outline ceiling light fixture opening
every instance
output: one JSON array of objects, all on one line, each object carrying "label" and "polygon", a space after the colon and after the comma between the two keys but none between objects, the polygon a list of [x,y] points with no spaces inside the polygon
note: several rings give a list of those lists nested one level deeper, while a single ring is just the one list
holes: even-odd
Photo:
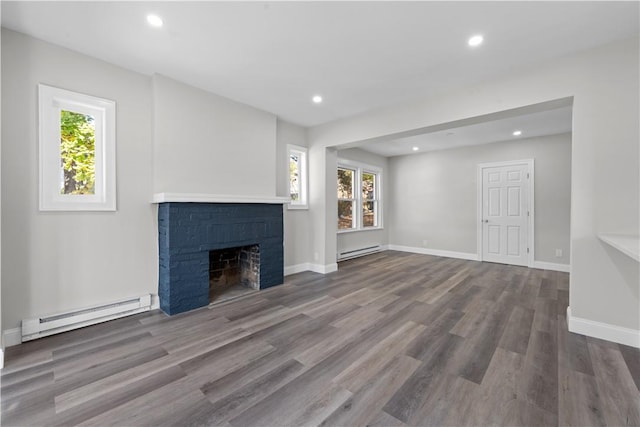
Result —
[{"label": "ceiling light fixture opening", "polygon": [[418,151],[419,149],[419,147],[415,146],[411,149],[414,151]]},{"label": "ceiling light fixture opening", "polygon": [[314,95],[312,99],[313,103],[320,104],[323,100],[322,96],[318,95]]},{"label": "ceiling light fixture opening", "polygon": [[521,130],[517,130],[513,132],[513,136],[519,136],[523,133],[522,132]]},{"label": "ceiling light fixture opening", "polygon": [[468,41],[468,45],[472,47],[475,47],[481,45],[483,42],[483,36],[481,35],[475,35],[471,37],[470,37]]},{"label": "ceiling light fixture opening", "polygon": [[148,16],[147,14],[147,20],[148,24],[154,27],[162,27],[163,25],[163,20],[157,15],[153,14],[149,14]]}]

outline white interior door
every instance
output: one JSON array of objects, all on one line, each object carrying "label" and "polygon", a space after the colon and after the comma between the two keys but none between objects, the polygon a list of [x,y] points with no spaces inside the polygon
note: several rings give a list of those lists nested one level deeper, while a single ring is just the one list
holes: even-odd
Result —
[{"label": "white interior door", "polygon": [[529,262],[530,239],[529,234],[530,209],[529,205],[530,179],[530,163],[516,163],[512,164],[503,164],[495,166],[486,165],[481,168],[482,184],[482,260],[487,261],[515,265],[527,266]]}]

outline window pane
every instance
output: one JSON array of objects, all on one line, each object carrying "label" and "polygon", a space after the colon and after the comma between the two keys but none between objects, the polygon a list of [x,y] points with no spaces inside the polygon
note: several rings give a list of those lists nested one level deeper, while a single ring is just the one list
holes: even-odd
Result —
[{"label": "window pane", "polygon": [[60,194],[95,194],[95,125],[93,116],[87,115],[61,109],[60,125],[61,149],[61,173]]},{"label": "window pane", "polygon": [[290,198],[295,202],[300,201],[300,154],[291,152],[290,154],[289,165]]},{"label": "window pane", "polygon": [[338,200],[338,229],[347,229],[354,228],[353,215],[353,201],[347,200]]},{"label": "window pane", "polygon": [[353,186],[354,172],[353,170],[345,169],[338,168],[338,176],[337,174],[338,182],[338,188],[337,186],[338,194],[338,199],[353,199]]},{"label": "window pane", "polygon": [[363,200],[375,200],[375,174],[363,172],[362,177],[362,192]]},{"label": "window pane", "polygon": [[377,226],[377,213],[376,215],[377,201],[372,201],[368,202],[363,202],[363,227],[373,227]]}]

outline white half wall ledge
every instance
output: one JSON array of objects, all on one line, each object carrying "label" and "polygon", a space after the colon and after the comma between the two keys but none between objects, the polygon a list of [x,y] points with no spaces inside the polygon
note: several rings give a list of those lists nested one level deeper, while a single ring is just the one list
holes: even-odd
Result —
[{"label": "white half wall ledge", "polygon": [[405,246],[399,245],[390,244],[386,247],[391,250],[421,254],[444,257],[450,258],[454,258],[467,260],[478,261],[478,256],[474,253],[468,253],[435,249]]},{"label": "white half wall ledge", "polygon": [[568,331],[588,336],[637,348],[640,348],[640,330],[636,330],[586,319],[572,316],[570,307],[567,308]]},{"label": "white half wall ledge", "polygon": [[191,203],[248,203],[271,204],[287,204],[291,201],[290,197],[272,196],[255,196],[233,195],[207,194],[203,193],[154,193],[151,203],[154,204],[174,202]]},{"label": "white half wall ledge", "polygon": [[4,368],[4,352],[2,348],[0,348],[0,370]]},{"label": "white half wall ledge", "polygon": [[615,234],[598,234],[598,238],[602,241],[638,262],[640,262],[640,237],[635,235]]}]

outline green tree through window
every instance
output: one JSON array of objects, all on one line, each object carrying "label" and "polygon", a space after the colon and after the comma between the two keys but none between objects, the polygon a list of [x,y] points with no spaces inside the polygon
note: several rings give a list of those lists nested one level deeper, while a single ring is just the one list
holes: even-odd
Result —
[{"label": "green tree through window", "polygon": [[299,164],[301,159],[299,154],[295,153],[290,153],[289,160],[290,196],[292,201],[300,201],[300,169]]},{"label": "green tree through window", "polygon": [[354,219],[353,217],[355,200],[354,193],[354,184],[355,172],[356,171],[344,168],[338,168],[337,172],[338,214],[338,229],[350,229],[355,227]]},{"label": "green tree through window", "polygon": [[62,110],[60,119],[61,133],[61,164],[63,171],[63,180],[60,190],[61,194],[95,194],[95,125],[93,116]]}]

